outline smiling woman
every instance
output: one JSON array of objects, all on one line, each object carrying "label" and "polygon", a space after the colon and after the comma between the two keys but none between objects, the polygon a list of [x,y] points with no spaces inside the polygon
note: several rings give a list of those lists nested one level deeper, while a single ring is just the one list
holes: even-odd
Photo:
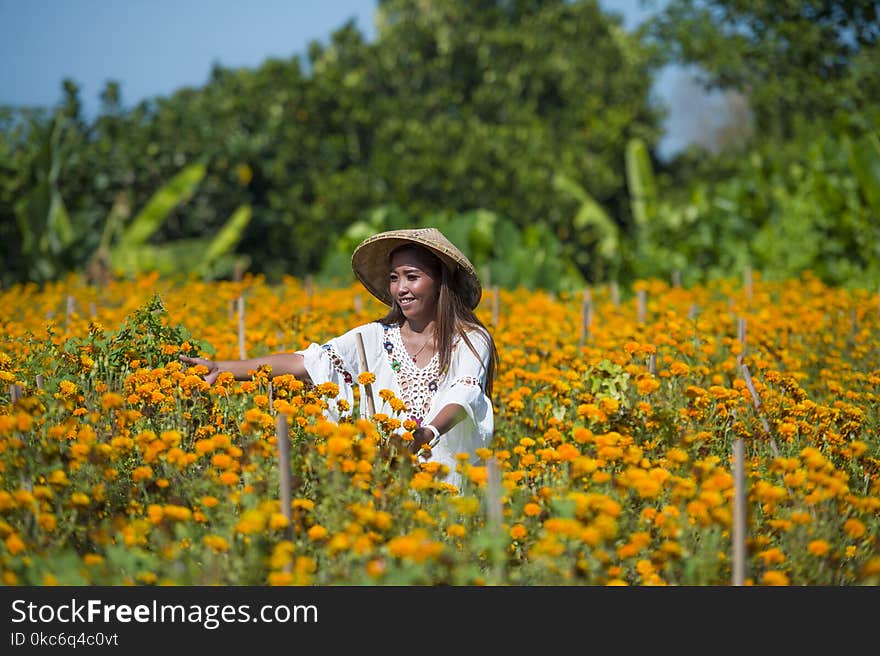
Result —
[{"label": "smiling woman", "polygon": [[[206,380],[213,383],[221,372],[231,372],[236,379],[245,380],[261,365],[270,365],[272,376],[289,374],[315,385],[334,383],[339,391],[335,404],[330,404],[326,413],[334,422],[347,420],[354,405],[354,387],[359,384],[361,400],[372,394],[372,408],[385,409],[389,390],[403,402],[406,419],[395,430],[399,446],[405,447],[423,462],[435,462],[447,469],[446,482],[459,487],[461,479],[455,468],[461,454],[476,464],[478,449],[489,447],[494,429],[492,389],[498,355],[491,335],[474,312],[481,299],[482,287],[473,265],[463,253],[434,227],[378,233],[362,242],[352,254],[352,270],[368,291],[390,307],[385,317],[356,327],[324,344],[313,343],[305,350],[242,360],[216,361],[180,355],[182,362],[207,367]],[[361,416],[369,419],[369,402],[360,405]],[[370,384],[365,384],[364,373],[371,373]]]}]

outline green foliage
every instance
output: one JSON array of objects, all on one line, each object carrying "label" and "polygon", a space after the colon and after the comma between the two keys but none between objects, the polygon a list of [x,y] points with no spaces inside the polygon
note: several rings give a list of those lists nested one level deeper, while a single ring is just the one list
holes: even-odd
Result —
[{"label": "green foliage", "polygon": [[746,95],[756,120],[759,136],[780,139],[792,138],[799,125],[840,116],[864,130],[880,91],[880,42],[878,3],[847,0],[819,0],[772,2],[766,0],[745,3],[740,0],[670,0],[650,25],[650,33],[664,46],[670,60],[699,66],[708,87],[741,92]]},{"label": "green foliage", "polygon": [[480,210],[459,214],[449,212],[431,214],[419,221],[411,221],[403,211],[395,207],[384,207],[373,211],[367,219],[352,224],[334,244],[324,262],[318,277],[323,284],[347,285],[354,282],[350,262],[352,250],[364,239],[379,231],[416,227],[436,227],[456,244],[475,266],[484,286],[495,285],[511,288],[544,289],[556,291],[571,291],[582,289],[585,281],[577,267],[568,257],[563,244],[544,224],[538,224],[520,229],[513,222],[487,210]]},{"label": "green foliage", "polygon": [[[106,219],[117,207],[148,208],[154,193],[181,171],[203,162],[205,172],[197,192],[185,203],[166,203],[137,237],[150,233],[149,244],[158,248],[218,232],[239,207],[252,207],[252,218],[231,255],[250,255],[253,270],[277,281],[284,274],[303,276],[319,271],[331,242],[378,208],[395,207],[420,221],[443,212],[455,216],[483,210],[507,219],[517,229],[558,239],[582,275],[601,276],[591,271],[600,242],[573,240],[578,203],[555,188],[554,178],[559,173],[585,189],[617,224],[629,222],[621,163],[627,139],[638,136],[651,145],[658,139],[660,113],[648,102],[656,54],[590,1],[529,3],[401,0],[381,3],[378,13],[379,36],[369,44],[352,24],[343,25],[324,43],[310,45],[307,61],[274,59],[253,70],[215,67],[207,84],[123,109],[120,86],[109,84],[102,94],[102,114],[91,124],[75,123],[76,148],[63,161],[66,174],[58,186],[81,244],[53,275],[81,267],[98,248]],[[0,135],[33,151],[42,139],[33,129],[22,140],[12,131]],[[123,265],[139,269],[157,260],[156,252],[141,261],[128,250]],[[14,261],[8,276],[26,280],[30,275]],[[31,187],[23,179],[10,194],[18,198]],[[185,271],[188,261],[175,251],[178,267]],[[9,163],[18,176],[24,160]],[[68,100],[73,113],[78,102],[74,92]],[[542,277],[528,274],[524,285]]]}]

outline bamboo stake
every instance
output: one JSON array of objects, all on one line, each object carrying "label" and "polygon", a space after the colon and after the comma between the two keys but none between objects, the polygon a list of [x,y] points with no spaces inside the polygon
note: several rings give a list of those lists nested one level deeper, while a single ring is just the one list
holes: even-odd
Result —
[{"label": "bamboo stake", "polygon": [[746,501],[744,463],[744,445],[742,437],[737,437],[733,443],[734,493],[734,512],[732,533],[733,547],[733,578],[732,582],[734,586],[741,586],[745,585],[746,570],[745,566],[746,554],[745,542],[746,528]]},{"label": "bamboo stake", "polygon": [[641,324],[645,324],[646,312],[646,290],[642,289],[639,289],[637,295],[637,301],[638,323]]},{"label": "bamboo stake", "polygon": [[361,294],[356,294],[354,297],[354,308],[357,315],[363,311],[363,300]]},{"label": "bamboo stake", "polygon": [[747,365],[741,362],[740,366],[744,379],[753,399],[754,406],[762,423],[762,427],[769,437],[771,448],[775,457],[779,457],[780,454],[774,439],[768,422],[761,408],[761,402],[754,385]]},{"label": "bamboo stake", "polygon": [[583,293],[583,298],[581,312],[581,316],[582,320],[581,325],[580,344],[583,345],[587,340],[592,338],[591,328],[593,320],[593,309],[592,296],[589,288],[586,288]]},{"label": "bamboo stake", "polygon": [[486,497],[487,519],[488,528],[492,537],[492,557],[496,582],[501,582],[503,578],[504,551],[501,542],[503,532],[502,527],[503,518],[501,476],[497,460],[491,457],[487,462],[487,480],[485,496]]},{"label": "bamboo stake", "polygon": [[35,378],[36,386],[38,389],[42,389],[44,385],[44,376],[41,374],[37,374]]},{"label": "bamboo stake", "polygon": [[737,364],[742,365],[746,350],[746,318],[741,316],[738,319],[738,340],[743,347],[737,357]]},{"label": "bamboo stake", "polygon": [[8,389],[9,389],[10,398],[12,403],[17,402],[21,398],[22,394],[22,390],[20,386],[15,384],[10,384]]},{"label": "bamboo stake", "polygon": [[[288,521],[287,532],[288,539],[293,540],[292,512],[291,507],[292,500],[290,460],[289,430],[286,413],[279,413],[276,417],[276,439],[278,447],[279,477],[279,496],[281,512]],[[285,566],[285,571],[290,571],[291,563],[287,562]]]},{"label": "bamboo stake", "polygon": [[615,307],[619,307],[620,303],[620,296],[619,287],[616,281],[611,283],[610,294],[612,302]]},{"label": "bamboo stake", "polygon": [[671,282],[673,287],[677,288],[681,286],[681,275],[680,271],[676,269],[672,272],[671,277]]},{"label": "bamboo stake", "polygon": [[243,296],[239,296],[237,299],[238,323],[238,337],[239,353],[240,359],[246,359],[245,338],[245,319],[244,315],[245,309]]},{"label": "bamboo stake", "polygon": [[[368,372],[369,368],[362,336],[360,332],[356,333],[357,339],[357,344],[361,368],[362,372]],[[364,395],[365,395],[370,417],[372,417],[376,414],[375,407],[375,403],[372,392],[372,384],[364,385]]]}]

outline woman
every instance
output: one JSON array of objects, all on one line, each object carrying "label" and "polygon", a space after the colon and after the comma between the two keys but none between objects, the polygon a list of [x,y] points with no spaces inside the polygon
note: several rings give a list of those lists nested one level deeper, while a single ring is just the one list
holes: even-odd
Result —
[{"label": "woman", "polygon": [[[391,307],[383,318],[355,328],[321,345],[313,344],[302,351],[241,360],[211,362],[205,359],[180,356],[183,362],[208,367],[207,381],[212,383],[222,371],[231,372],[237,380],[249,379],[248,372],[269,364],[272,376],[288,374],[316,385],[326,382],[336,383],[349,408],[353,407],[354,389],[360,373],[367,370],[377,377],[370,386],[376,411],[385,413],[387,404],[377,393],[389,389],[406,404],[406,417],[416,422],[410,449],[426,461],[440,463],[448,468],[447,482],[460,487],[461,477],[456,471],[458,454],[466,454],[471,462],[477,462],[476,449],[489,446],[495,425],[491,400],[497,353],[492,336],[473,312],[481,299],[482,289],[473,265],[444,235],[434,228],[387,231],[362,241],[352,255],[352,270],[369,292]],[[338,422],[338,404],[331,403],[327,415]],[[360,364],[359,335],[366,355],[366,369]],[[361,416],[369,416],[366,402],[361,404]],[[361,387],[361,399],[366,399],[366,388]],[[421,450],[426,443],[431,450]]]}]

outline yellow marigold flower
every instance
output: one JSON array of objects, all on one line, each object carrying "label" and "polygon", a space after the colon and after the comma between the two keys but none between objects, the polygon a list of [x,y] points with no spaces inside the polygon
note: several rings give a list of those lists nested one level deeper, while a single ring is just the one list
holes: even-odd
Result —
[{"label": "yellow marigold flower", "polygon": [[68,380],[62,380],[59,385],[59,393],[64,397],[71,397],[77,393],[77,388],[76,384]]},{"label": "yellow marigold flower", "polygon": [[135,483],[147,480],[151,480],[153,477],[153,469],[149,466],[140,466],[135,468],[132,472],[132,479]]},{"label": "yellow marigold flower", "polygon": [[660,381],[649,373],[638,378],[635,383],[636,389],[639,394],[643,396],[649,395],[656,391],[660,386]]},{"label": "yellow marigold flower", "polygon": [[101,405],[104,410],[109,410],[121,407],[124,403],[124,399],[120,394],[112,392],[106,392],[101,398]]},{"label": "yellow marigold flower", "polygon": [[389,553],[395,557],[420,563],[437,557],[443,550],[443,544],[430,539],[427,533],[421,529],[417,529],[410,534],[394,538],[387,544]]},{"label": "yellow marigold flower", "polygon": [[488,479],[488,471],[486,467],[472,466],[468,468],[466,473],[469,479],[475,484],[480,487],[484,487]]},{"label": "yellow marigold flower", "polygon": [[447,528],[446,532],[449,537],[454,538],[463,538],[467,533],[466,529],[463,525],[459,524],[452,524]]},{"label": "yellow marigold flower", "polygon": [[216,553],[227,552],[229,548],[229,543],[224,537],[213,535],[207,535],[203,537],[203,544]]},{"label": "yellow marigold flower", "polygon": [[164,511],[163,507],[157,504],[150,504],[147,509],[147,513],[149,518],[152,523],[157,525],[161,523],[164,517]]},{"label": "yellow marigold flower", "polygon": [[864,536],[866,532],[866,527],[859,519],[851,518],[844,523],[844,530],[849,537],[853,539],[858,539]]},{"label": "yellow marigold flower", "polygon": [[57,520],[55,516],[48,513],[44,513],[39,515],[38,522],[39,526],[44,530],[48,532],[54,531],[57,525]]},{"label": "yellow marigold flower", "polygon": [[542,511],[541,507],[538,503],[531,502],[524,505],[523,511],[526,516],[533,517],[540,515]]},{"label": "yellow marigold flower", "polygon": [[786,561],[786,557],[782,550],[777,547],[773,547],[771,548],[760,552],[756,555],[762,559],[765,565],[778,564],[784,563]]},{"label": "yellow marigold flower", "polygon": [[862,570],[862,576],[867,578],[880,576],[880,556],[875,556],[866,562]]},{"label": "yellow marigold flower", "polygon": [[290,525],[290,520],[284,515],[281,513],[275,512],[270,515],[269,526],[272,530],[276,530],[285,528]]},{"label": "yellow marigold flower", "polygon": [[87,566],[93,566],[102,564],[104,561],[104,557],[98,554],[88,553],[83,555],[82,559],[84,564]]},{"label": "yellow marigold flower", "polygon": [[49,483],[60,486],[65,486],[70,484],[65,471],[60,469],[52,471],[48,478]]},{"label": "yellow marigold flower", "polygon": [[89,505],[91,500],[88,495],[80,492],[76,492],[71,495],[71,503],[76,506],[85,507]]},{"label": "yellow marigold flower", "polygon": [[762,585],[773,586],[789,586],[789,581],[788,576],[783,572],[772,570],[764,573],[762,580]]},{"label": "yellow marigold flower", "polygon": [[320,525],[317,524],[309,528],[307,534],[310,540],[315,541],[322,541],[327,539],[329,535],[327,529]]},{"label": "yellow marigold flower", "polygon": [[519,523],[517,523],[511,527],[509,533],[510,537],[514,540],[520,540],[526,537],[528,532],[525,526]]},{"label": "yellow marigold flower", "polygon": [[294,585],[295,580],[293,572],[277,571],[273,571],[268,574],[267,581],[268,585],[277,587],[282,586],[289,586]]},{"label": "yellow marigold flower", "polygon": [[243,512],[241,517],[235,527],[236,532],[246,535],[261,533],[266,527],[268,519],[266,513],[256,509],[248,509]]},{"label": "yellow marigold flower", "polygon": [[808,545],[807,549],[809,554],[821,557],[827,554],[830,549],[830,546],[828,542],[824,540],[812,540]]},{"label": "yellow marigold flower", "polygon": [[14,556],[25,550],[25,544],[17,533],[13,533],[7,537],[5,541],[5,545],[10,554]]},{"label": "yellow marigold flower", "polygon": [[369,385],[375,382],[376,378],[375,374],[371,372],[366,371],[358,374],[358,383],[362,385]]},{"label": "yellow marigold flower", "polygon": [[219,499],[213,496],[208,495],[204,496],[200,499],[201,504],[207,508],[211,508],[216,507],[219,503]]},{"label": "yellow marigold flower", "polygon": [[220,474],[219,479],[222,484],[230,487],[238,484],[239,480],[239,476],[235,472],[229,471],[225,471]]},{"label": "yellow marigold flower", "polygon": [[164,506],[164,516],[175,521],[188,521],[192,516],[192,511],[186,507],[173,504],[168,504]]}]

